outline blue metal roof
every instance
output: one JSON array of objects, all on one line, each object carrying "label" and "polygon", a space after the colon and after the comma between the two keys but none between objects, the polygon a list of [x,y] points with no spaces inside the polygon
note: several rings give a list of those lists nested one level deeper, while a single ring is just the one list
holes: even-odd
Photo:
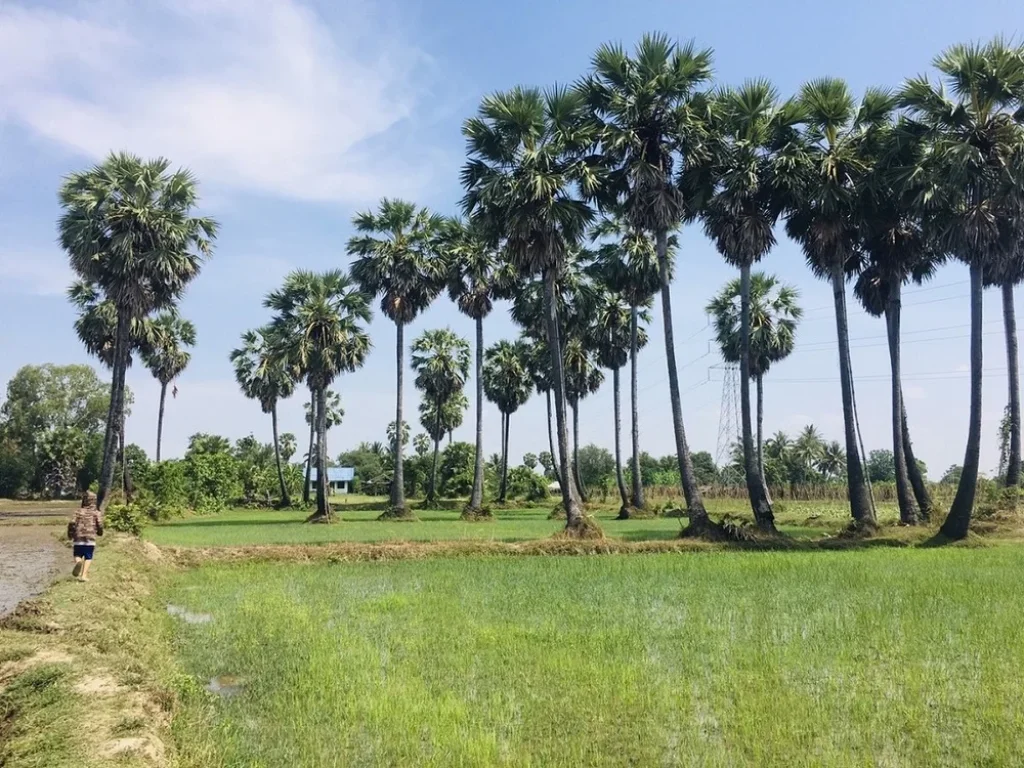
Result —
[{"label": "blue metal roof", "polygon": [[[355,474],[354,468],[348,467],[327,467],[328,483],[343,482],[350,482],[354,480]],[[314,467],[311,472],[311,481],[315,482],[317,478],[317,471]]]}]

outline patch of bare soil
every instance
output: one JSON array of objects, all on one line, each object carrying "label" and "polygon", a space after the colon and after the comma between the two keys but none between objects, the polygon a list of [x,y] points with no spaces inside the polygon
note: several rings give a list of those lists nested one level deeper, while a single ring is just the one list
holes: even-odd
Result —
[{"label": "patch of bare soil", "polygon": [[7,615],[20,603],[45,591],[57,576],[65,562],[70,560],[71,551],[57,539],[55,531],[46,527],[28,526],[2,526],[0,530],[0,617]]}]

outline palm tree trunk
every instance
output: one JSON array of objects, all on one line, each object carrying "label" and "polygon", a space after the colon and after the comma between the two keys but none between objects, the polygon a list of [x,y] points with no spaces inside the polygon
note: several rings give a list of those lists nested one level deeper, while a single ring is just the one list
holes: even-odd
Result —
[{"label": "palm tree trunk", "polygon": [[306,461],[305,482],[303,490],[303,503],[308,504],[310,500],[311,472],[314,453],[315,442],[315,433],[317,421],[317,399],[315,393],[311,387],[310,396],[310,427],[309,448]]},{"label": "palm tree trunk", "polygon": [[167,382],[161,382],[161,390],[158,414],[158,424],[155,459],[158,464],[161,459],[162,431],[165,409],[165,403],[167,387]]},{"label": "palm tree trunk", "polygon": [[434,504],[436,501],[436,485],[438,465],[440,434],[441,409],[442,405],[438,400],[435,404],[434,448],[431,477],[428,491],[427,504]]},{"label": "palm tree trunk", "polygon": [[1010,437],[1008,463],[1005,481],[1007,487],[1020,485],[1021,475],[1021,410],[1019,372],[1019,360],[1014,301],[1014,288],[1012,283],[1006,282],[1001,286],[1003,303],[1003,314],[1007,353],[1009,394],[1008,400]]},{"label": "palm tree trunk", "polygon": [[847,483],[852,516],[856,525],[873,528],[877,525],[868,493],[860,453],[858,446],[855,426],[851,360],[849,352],[849,337],[845,295],[845,276],[842,263],[833,267],[831,279],[833,289],[839,352],[839,362],[843,408],[845,444],[847,456]]},{"label": "palm tree trunk", "polygon": [[281,497],[281,507],[287,507],[291,505],[290,499],[286,485],[281,458],[280,451],[278,431],[278,419],[276,405],[276,401],[274,401],[271,407],[272,424],[275,458],[275,460],[279,482]]},{"label": "palm tree trunk", "polygon": [[977,484],[980,454],[982,405],[983,329],[983,268],[979,260],[975,258],[970,267],[971,294],[970,395],[969,430],[963,468],[957,491],[946,519],[939,531],[951,539],[961,539],[966,537],[971,519]]},{"label": "palm tree trunk", "polygon": [[552,458],[552,471],[554,475],[554,479],[561,485],[559,466],[558,452],[556,451],[552,427],[551,391],[549,389],[545,391],[546,396],[547,418],[547,427],[549,443],[549,447]]},{"label": "palm tree trunk", "polygon": [[927,521],[931,518],[932,504],[931,496],[915,457],[913,450],[908,427],[905,400],[901,391],[901,428],[908,473],[919,510],[921,520]]},{"label": "palm tree trunk", "polygon": [[760,475],[767,489],[767,484],[765,479],[763,445],[763,419],[764,415],[763,386],[763,374],[758,374],[755,379],[757,406],[756,444],[758,466]]},{"label": "palm tree trunk", "polygon": [[130,316],[126,310],[119,308],[115,334],[110,401],[104,439],[104,449],[98,496],[98,506],[102,511],[109,502],[109,497],[113,482],[116,456],[121,424],[123,417],[125,378],[127,363],[130,353]]},{"label": "palm tree trunk", "polygon": [[634,304],[631,308],[631,333],[630,337],[631,395],[632,487],[632,506],[636,509],[643,509],[645,505],[639,462],[639,433],[638,410],[638,377],[637,364],[638,342],[638,308]]},{"label": "palm tree trunk", "polygon": [[544,308],[551,362],[551,366],[555,400],[555,408],[558,455],[554,457],[558,464],[563,506],[566,513],[566,531],[575,533],[583,530],[585,526],[579,493],[569,469],[568,437],[566,415],[565,382],[556,299],[556,272],[552,269],[547,269],[544,275]]},{"label": "palm tree trunk", "polygon": [[505,503],[507,498],[508,456],[510,420],[510,414],[502,413],[502,446],[501,477],[498,502]]},{"label": "palm tree trunk", "polygon": [[469,510],[474,513],[479,513],[483,504],[484,457],[483,452],[483,413],[484,391],[482,378],[484,342],[482,317],[477,317],[475,322],[476,328],[475,373],[476,399],[476,437],[474,475],[473,486],[469,503]]},{"label": "palm tree trunk", "polygon": [[573,429],[573,460],[572,464],[573,476],[582,502],[586,502],[589,500],[587,490],[582,480],[579,467],[579,426],[578,413],[579,403],[576,399],[570,406],[572,411]]},{"label": "palm tree trunk", "polygon": [[621,453],[621,417],[620,394],[620,370],[617,366],[613,371],[614,434],[615,452],[616,478],[621,500],[621,505],[619,517],[624,520],[629,517],[629,500],[624,480]]},{"label": "palm tree trunk", "polygon": [[709,527],[710,523],[697,483],[685,434],[682,417],[678,373],[675,354],[671,304],[670,282],[667,255],[667,231],[658,231],[656,239],[656,246],[661,279],[661,294],[665,341],[673,422],[673,428],[682,489],[687,505],[690,523],[688,533],[701,534]]},{"label": "palm tree trunk", "polygon": [[891,367],[892,391],[892,421],[896,490],[901,522],[906,525],[917,525],[917,511],[909,476],[903,433],[903,411],[901,377],[900,343],[901,286],[899,280],[894,280],[889,295],[885,311]]},{"label": "palm tree trunk", "polygon": [[125,458],[125,415],[122,409],[120,428],[119,426],[119,447],[117,459],[121,466],[122,480],[122,488],[124,495],[126,501],[131,502],[134,496],[134,486],[130,468]]},{"label": "palm tree trunk", "polygon": [[327,428],[326,385],[320,385],[317,390],[316,428],[317,438],[317,485],[316,495],[317,507],[316,518],[326,521],[330,521],[331,513],[329,502],[329,482],[327,474],[327,451],[326,438]]},{"label": "palm tree trunk", "polygon": [[751,282],[750,265],[745,262],[741,268],[741,339],[740,374],[741,426],[745,477],[752,510],[757,527],[764,531],[774,531],[775,527],[773,514],[755,452],[750,403],[750,292]]},{"label": "palm tree trunk", "polygon": [[391,492],[390,509],[385,512],[385,516],[403,516],[407,513],[404,492],[403,454],[401,442],[401,433],[403,422],[404,341],[404,324],[399,321],[396,325],[396,364],[397,368],[396,387],[396,420],[395,425],[397,438],[394,453],[394,467]]}]

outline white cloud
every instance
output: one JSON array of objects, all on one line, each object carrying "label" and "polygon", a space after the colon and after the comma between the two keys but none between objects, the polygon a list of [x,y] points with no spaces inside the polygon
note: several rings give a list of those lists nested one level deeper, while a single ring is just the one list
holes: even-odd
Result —
[{"label": "white cloud", "polygon": [[64,295],[74,276],[64,259],[56,252],[52,253],[27,251],[0,253],[0,291],[7,293],[29,294],[39,296],[49,296]]},{"label": "white cloud", "polygon": [[0,31],[0,112],[71,151],[96,159],[117,148],[145,155],[164,155],[196,172],[204,182],[304,200],[363,202],[385,194],[410,194],[428,182],[429,165],[372,151],[372,143],[409,116],[425,89],[421,81],[430,61],[387,25],[378,12],[357,2],[341,4],[330,24],[297,0],[184,0],[147,3],[101,0],[97,3],[73,4],[60,11],[18,5],[8,6]]}]

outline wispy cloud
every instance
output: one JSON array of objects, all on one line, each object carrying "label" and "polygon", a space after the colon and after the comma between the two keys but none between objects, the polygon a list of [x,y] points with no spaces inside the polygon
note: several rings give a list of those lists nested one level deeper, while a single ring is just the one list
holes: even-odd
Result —
[{"label": "wispy cloud", "polygon": [[414,194],[432,175],[422,154],[403,157],[374,151],[374,143],[409,117],[425,91],[423,73],[430,71],[430,60],[387,24],[378,11],[358,2],[339,4],[330,23],[296,0],[184,0],[143,3],[101,0],[94,3],[71,3],[61,11],[14,3],[6,8],[0,30],[0,113],[75,153],[98,159],[112,149],[125,149],[144,155],[165,155],[214,185],[304,200],[364,202],[384,194]]},{"label": "wispy cloud", "polygon": [[23,251],[11,251],[0,253],[0,292],[46,296],[64,295],[74,275],[65,261],[56,250],[54,253],[25,250]]}]

